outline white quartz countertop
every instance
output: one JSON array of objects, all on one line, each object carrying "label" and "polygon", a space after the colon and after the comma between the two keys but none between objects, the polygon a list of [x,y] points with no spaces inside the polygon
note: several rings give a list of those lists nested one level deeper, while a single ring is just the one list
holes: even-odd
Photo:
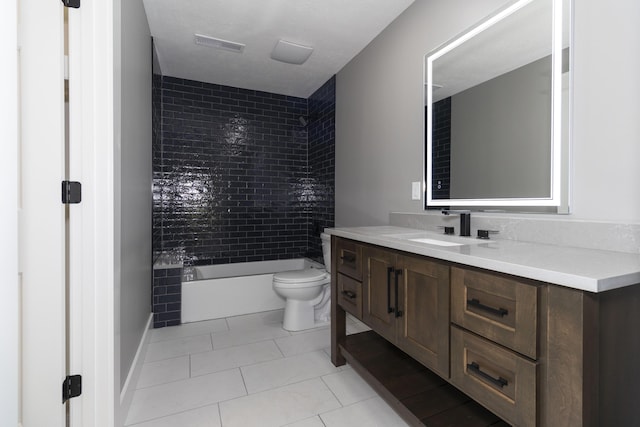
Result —
[{"label": "white quartz countertop", "polygon": [[[430,231],[390,226],[375,226],[326,229],[324,233],[443,260],[528,278],[590,292],[601,292],[640,283],[640,254],[560,246],[499,239],[485,240],[469,237],[449,236]],[[448,242],[462,244],[457,246],[443,246],[409,240],[411,239],[433,239],[445,244]]]}]

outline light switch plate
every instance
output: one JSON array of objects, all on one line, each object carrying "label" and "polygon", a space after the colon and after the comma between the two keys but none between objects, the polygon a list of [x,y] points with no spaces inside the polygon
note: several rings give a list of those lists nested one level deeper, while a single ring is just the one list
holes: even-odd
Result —
[{"label": "light switch plate", "polygon": [[421,198],[421,193],[420,195],[421,190],[421,186],[420,182],[412,182],[412,200],[420,200]]}]

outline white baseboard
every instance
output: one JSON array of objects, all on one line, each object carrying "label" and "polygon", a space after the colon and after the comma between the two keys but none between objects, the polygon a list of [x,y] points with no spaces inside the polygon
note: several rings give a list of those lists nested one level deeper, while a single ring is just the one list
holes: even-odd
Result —
[{"label": "white baseboard", "polygon": [[153,317],[153,313],[151,313],[147,322],[144,333],[139,344],[138,348],[120,395],[120,413],[123,414],[122,421],[124,423],[127,417],[129,408],[131,404],[136,384],[140,375],[144,361],[148,345],[150,338],[150,334]]}]

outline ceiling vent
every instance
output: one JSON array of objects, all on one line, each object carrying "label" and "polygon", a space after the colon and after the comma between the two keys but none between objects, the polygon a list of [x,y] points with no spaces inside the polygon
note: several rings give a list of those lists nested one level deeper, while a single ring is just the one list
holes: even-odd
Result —
[{"label": "ceiling vent", "polygon": [[279,40],[271,53],[271,58],[278,61],[291,64],[299,65],[304,63],[311,55],[314,49],[313,47],[301,45],[283,40]]},{"label": "ceiling vent", "polygon": [[244,44],[221,39],[203,35],[195,34],[195,44],[204,46],[212,48],[216,48],[234,52],[238,53],[242,53],[246,45]]}]

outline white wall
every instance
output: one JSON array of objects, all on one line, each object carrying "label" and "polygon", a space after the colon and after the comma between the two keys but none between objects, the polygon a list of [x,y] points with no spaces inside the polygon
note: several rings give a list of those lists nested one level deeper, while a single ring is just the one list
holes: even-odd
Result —
[{"label": "white wall", "polygon": [[2,156],[0,156],[0,180],[5,184],[3,190],[3,201],[0,205],[0,268],[3,272],[3,293],[0,299],[0,347],[4,350],[0,351],[0,425],[15,426],[18,421],[18,350],[19,346],[18,335],[18,233],[18,129],[17,24],[17,2],[10,1],[3,5],[3,11],[0,17],[0,53],[3,59],[3,65],[0,69],[0,79],[3,83],[0,87],[0,126],[2,142]]},{"label": "white wall", "polygon": [[618,221],[640,221],[640,78],[640,1],[633,0],[588,1],[575,0],[574,80],[573,175],[574,180],[573,209],[576,217],[591,219],[610,219]]},{"label": "white wall", "polygon": [[120,364],[120,388],[124,384],[131,367],[151,312],[151,246],[152,242],[151,205],[152,201],[151,184],[152,175],[151,130],[151,37],[142,0],[127,0],[121,2],[121,114],[120,165],[120,294],[119,300]]},{"label": "white wall", "polygon": [[[418,0],[337,74],[336,135],[336,226],[387,224],[390,211],[422,212],[422,201],[410,201],[410,182],[423,180],[423,86],[423,55],[507,2],[500,0],[467,1],[463,0]],[[608,220],[640,222],[640,168],[636,165],[640,157],[640,84],[640,27],[636,24],[640,13],[640,3],[636,0],[614,0],[610,2],[587,2],[576,0],[575,11],[574,73],[573,178],[572,219]]]}]

